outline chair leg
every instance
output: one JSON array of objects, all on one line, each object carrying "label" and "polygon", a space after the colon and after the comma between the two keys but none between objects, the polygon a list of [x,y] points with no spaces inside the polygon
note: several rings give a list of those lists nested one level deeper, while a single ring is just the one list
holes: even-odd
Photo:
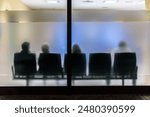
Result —
[{"label": "chair leg", "polygon": [[57,78],[56,81],[57,86],[59,86],[59,80]]},{"label": "chair leg", "polygon": [[74,82],[75,77],[73,75],[71,81],[72,86],[75,84],[75,80]]},{"label": "chair leg", "polygon": [[72,85],[76,84],[75,83],[74,79],[72,79]]},{"label": "chair leg", "polygon": [[29,84],[29,79],[26,79],[26,85],[28,88]]},{"label": "chair leg", "polygon": [[62,79],[64,79],[64,74],[62,72]]},{"label": "chair leg", "polygon": [[110,84],[110,79],[107,79],[106,82],[107,86],[111,85]]},{"label": "chair leg", "polygon": [[122,80],[122,86],[126,85],[125,84],[124,77]]},{"label": "chair leg", "polygon": [[[111,85],[110,84],[110,81],[111,77],[112,76],[108,75],[107,74],[106,81],[107,86]],[[105,77],[105,74],[104,75]]]},{"label": "chair leg", "polygon": [[133,86],[136,86],[136,79],[133,79],[132,82]]},{"label": "chair leg", "polygon": [[125,86],[125,81],[124,77],[126,76],[123,75],[121,76],[122,80],[122,86]]},{"label": "chair leg", "polygon": [[44,73],[43,78],[43,85],[46,86],[46,75]]},{"label": "chair leg", "polygon": [[15,79],[15,75],[13,66],[10,68],[12,69],[12,73],[13,79]]},{"label": "chair leg", "polygon": [[46,79],[44,79],[43,82],[44,86],[46,86]]},{"label": "chair leg", "polygon": [[59,74],[56,78],[56,83],[58,87],[60,85],[59,80]]}]

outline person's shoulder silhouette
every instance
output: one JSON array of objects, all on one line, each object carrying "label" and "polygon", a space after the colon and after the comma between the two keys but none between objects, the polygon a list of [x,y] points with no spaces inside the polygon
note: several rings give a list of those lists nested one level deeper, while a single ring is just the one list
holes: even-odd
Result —
[{"label": "person's shoulder silhouette", "polygon": [[43,44],[41,47],[42,54],[41,52],[38,59],[39,70],[38,71],[40,72],[47,73],[48,69],[48,64],[50,64],[49,61],[49,54],[50,56],[49,45],[47,44]]},{"label": "person's shoulder silhouette", "polygon": [[21,46],[22,50],[18,53],[15,53],[14,56],[14,62],[16,71],[20,72],[19,73],[27,75],[28,74],[34,74],[36,71],[36,55],[34,53],[30,53],[30,43],[28,42],[23,42]]},{"label": "person's shoulder silhouette", "polygon": [[27,63],[31,63],[35,64],[36,62],[36,57],[35,53],[31,53],[30,50],[30,43],[28,42],[23,42],[21,46],[22,49],[19,53],[15,53],[18,55],[16,55],[18,60],[19,59],[21,61],[23,61]]}]

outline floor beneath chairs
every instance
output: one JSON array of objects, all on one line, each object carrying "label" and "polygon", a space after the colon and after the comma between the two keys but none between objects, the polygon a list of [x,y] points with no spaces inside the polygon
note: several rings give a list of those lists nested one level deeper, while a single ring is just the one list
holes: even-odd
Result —
[{"label": "floor beneath chairs", "polygon": [[[67,86],[67,81],[65,80],[44,80],[46,81],[42,80],[30,80],[29,82],[29,86]],[[76,81],[72,81],[72,86],[107,86],[106,81],[107,80],[74,80]],[[18,80],[17,82],[17,79],[15,83],[8,83],[8,85],[0,85],[3,86],[26,86],[26,82],[25,80],[23,81]],[[122,80],[110,80],[110,86],[122,86]],[[132,80],[125,80],[125,85],[128,86],[132,86],[133,84],[132,85]]]},{"label": "floor beneath chairs", "polygon": [[0,96],[0,100],[150,100],[150,96],[142,95],[2,95],[4,96]]},{"label": "floor beneath chairs", "polygon": [[[45,80],[47,81],[41,80],[30,80],[29,85],[32,86],[65,86],[67,85],[67,81],[65,80],[59,80],[61,81],[53,80]],[[14,80],[11,75],[1,75],[0,78],[0,86],[26,86],[26,81],[24,80]],[[75,86],[106,86],[106,80],[81,80],[83,81],[79,80],[75,80],[77,81],[74,81],[72,85]],[[137,86],[146,85],[150,85],[150,75],[138,75],[137,84]],[[120,86],[122,85],[122,81],[120,80],[111,80],[110,86]],[[132,86],[132,80],[125,80],[125,85],[130,86]]]}]

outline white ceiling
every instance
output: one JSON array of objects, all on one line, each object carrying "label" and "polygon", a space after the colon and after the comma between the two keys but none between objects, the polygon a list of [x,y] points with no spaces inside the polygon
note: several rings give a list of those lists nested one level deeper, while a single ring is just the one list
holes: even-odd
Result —
[{"label": "white ceiling", "polygon": [[[130,10],[145,10],[145,0],[72,0],[73,8],[76,9],[113,9]],[[68,0],[22,0],[22,2],[26,4],[28,6],[34,9],[66,9],[67,4],[66,1]]]},{"label": "white ceiling", "polygon": [[28,6],[34,9],[63,9],[67,7],[67,2],[66,1],[68,0],[22,0],[22,2],[26,4]]}]

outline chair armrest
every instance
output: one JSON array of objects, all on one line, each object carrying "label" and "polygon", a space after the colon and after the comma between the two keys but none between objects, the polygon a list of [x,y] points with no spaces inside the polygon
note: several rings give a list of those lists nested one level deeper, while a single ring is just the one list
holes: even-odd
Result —
[{"label": "chair armrest", "polygon": [[14,67],[12,65],[11,67],[13,78],[15,78]]}]

